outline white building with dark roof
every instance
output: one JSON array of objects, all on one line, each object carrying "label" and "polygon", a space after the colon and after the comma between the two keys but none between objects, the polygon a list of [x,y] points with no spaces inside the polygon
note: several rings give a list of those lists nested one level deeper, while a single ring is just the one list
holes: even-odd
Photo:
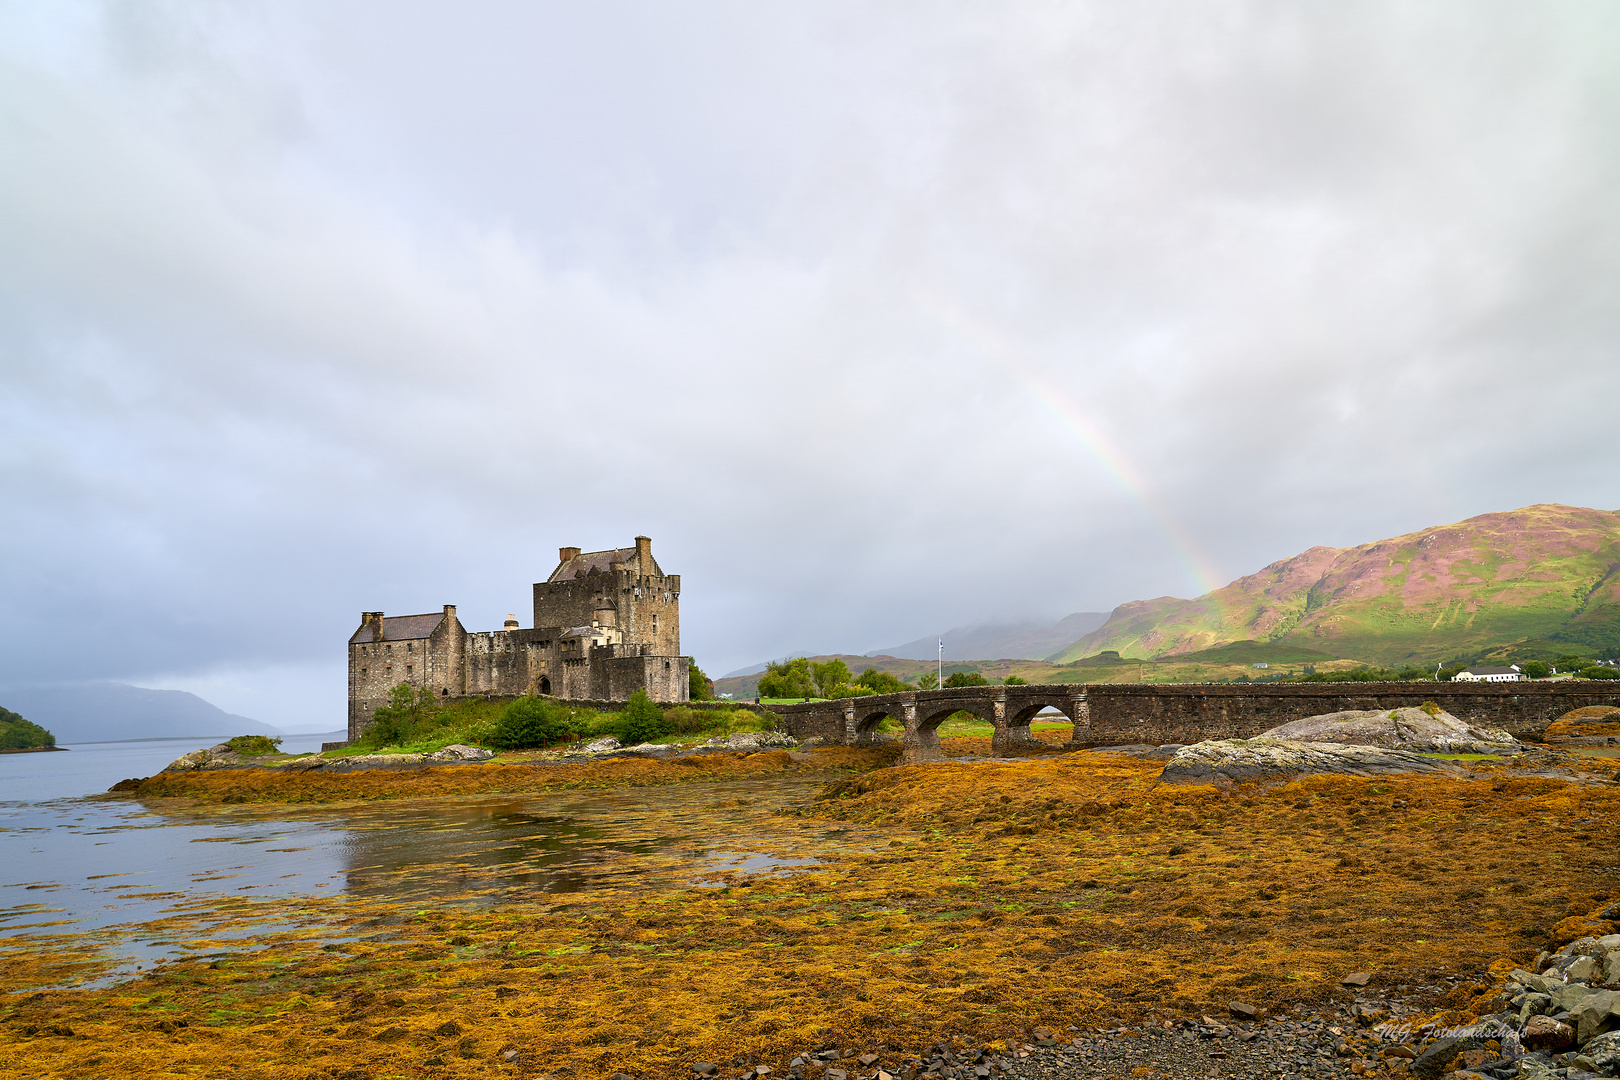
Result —
[{"label": "white building with dark roof", "polygon": [[358,738],[397,685],[431,688],[442,700],[471,695],[514,696],[541,694],[567,699],[619,702],[644,689],[654,701],[669,703],[688,701],[690,658],[680,655],[679,616],[680,576],[664,574],[653,558],[650,538],[637,536],[634,546],[587,553],[576,547],[560,548],[558,565],[545,581],[533,585],[533,624],[524,630],[511,615],[501,631],[467,632],[458,621],[454,604],[437,613],[397,616],[367,611],[349,642],[349,739]]},{"label": "white building with dark roof", "polygon": [[1517,665],[1508,666],[1473,666],[1458,672],[1453,677],[1453,681],[1511,682],[1528,679]]}]

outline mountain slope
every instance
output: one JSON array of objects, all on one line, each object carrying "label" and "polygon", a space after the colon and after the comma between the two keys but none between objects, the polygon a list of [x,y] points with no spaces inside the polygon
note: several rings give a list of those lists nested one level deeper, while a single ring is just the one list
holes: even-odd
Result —
[{"label": "mountain slope", "polygon": [[1151,658],[1178,655],[1246,639],[1285,643],[1386,663],[1438,659],[1531,637],[1620,651],[1620,512],[1548,504],[1481,516],[1351,548],[1313,548],[1191,601],[1169,597],[1121,604],[1103,625],[1052,658],[1062,663],[1112,648],[1127,657]]},{"label": "mountain slope", "polygon": [[109,741],[148,738],[256,734],[279,735],[283,733],[270,725],[225,712],[198,696],[183,691],[147,689],[114,682],[89,682],[76,684],[16,686],[0,689],[0,702],[53,732],[59,742]]}]

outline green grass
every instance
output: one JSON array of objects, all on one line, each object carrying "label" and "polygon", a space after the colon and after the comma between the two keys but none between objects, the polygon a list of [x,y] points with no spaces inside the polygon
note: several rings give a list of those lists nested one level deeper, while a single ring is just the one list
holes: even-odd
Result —
[{"label": "green grass", "polygon": [[[453,700],[434,717],[410,732],[404,740],[383,744],[363,738],[341,749],[325,753],[328,758],[380,753],[397,754],[415,753],[428,754],[454,744],[471,745],[499,751],[491,742],[502,713],[513,699],[472,699]],[[666,745],[700,743],[715,735],[767,730],[774,725],[774,719],[746,709],[698,710],[675,706],[662,711],[676,729],[652,741]],[[619,714],[582,709],[572,710],[582,741],[610,734],[619,736]]]}]

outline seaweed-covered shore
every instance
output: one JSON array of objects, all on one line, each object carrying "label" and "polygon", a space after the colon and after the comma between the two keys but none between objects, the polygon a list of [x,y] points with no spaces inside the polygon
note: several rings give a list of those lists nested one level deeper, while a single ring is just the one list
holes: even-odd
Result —
[{"label": "seaweed-covered shore", "polygon": [[[867,1077],[884,1070],[1028,1068],[1039,1045],[1120,1027],[1185,1033],[1243,1002],[1260,1026],[1342,1015],[1372,991],[1413,1028],[1466,1024],[1501,995],[1492,975],[1594,930],[1588,915],[1620,897],[1613,837],[1620,828],[1620,788],[1529,774],[1495,762],[1466,763],[1455,776],[1309,777],[1263,787],[1158,785],[1162,761],[1093,753],[894,768],[883,750],[706,755],[672,762],[614,760],[578,766],[465,766],[299,779],[313,786],[273,794],[291,800],[456,797],[598,786],[697,783],[790,770],[828,772],[820,795],[772,812],[883,839],[794,874],[729,875],[719,886],[512,896],[483,906],[462,902],[449,880],[441,903],[356,900],[267,901],[284,919],[327,927],[323,937],[281,935],[244,954],[160,965],[134,981],[100,990],[32,990],[72,950],[10,949],[0,956],[0,1076],[413,1076],[692,1077],[692,1063],[711,1063],[719,1076]],[[181,774],[189,805],[225,801],[252,773]],[[761,826],[747,806],[716,807],[715,827],[741,833]],[[1399,1071],[1391,1059],[1333,1056],[1332,1070]],[[1366,988],[1342,985],[1348,972],[1367,973]],[[949,1044],[952,1061],[923,1053]]]}]

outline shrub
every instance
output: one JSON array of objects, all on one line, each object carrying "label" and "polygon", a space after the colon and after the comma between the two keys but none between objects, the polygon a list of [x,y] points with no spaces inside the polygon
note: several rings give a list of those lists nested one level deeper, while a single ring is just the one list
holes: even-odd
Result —
[{"label": "shrub", "polygon": [[1581,677],[1591,679],[1620,679],[1620,670],[1606,665],[1593,665],[1580,670],[1577,674]]},{"label": "shrub", "polygon": [[810,698],[816,695],[812,665],[807,658],[800,657],[778,663],[771,663],[757,685],[760,697],[783,698]]},{"label": "shrub", "polygon": [[678,706],[664,711],[664,725],[670,731],[682,734],[700,734],[726,725],[725,714],[717,710],[700,710]]},{"label": "shrub", "polygon": [[856,680],[856,685],[865,689],[871,694],[885,694],[902,692],[911,689],[911,686],[895,675],[870,667],[862,671]]},{"label": "shrub", "polygon": [[644,690],[636,690],[624,709],[618,715],[621,741],[627,745],[652,741],[668,732],[664,712],[653,703]]},{"label": "shrub", "polygon": [[225,744],[230,751],[246,756],[261,756],[279,752],[279,747],[283,740],[259,735],[245,735],[232,738]]},{"label": "shrub", "polygon": [[389,704],[378,708],[374,714],[372,723],[357,742],[369,747],[403,746],[426,733],[440,713],[441,707],[431,688],[424,686],[418,688],[402,683],[390,690]]},{"label": "shrub", "polygon": [[847,696],[845,692],[852,676],[843,659],[835,658],[826,662],[811,665],[812,675],[820,697],[831,698]]},{"label": "shrub", "polygon": [[561,740],[573,734],[570,713],[564,707],[535,696],[526,696],[511,703],[503,710],[490,741],[501,749],[523,749],[539,747]]},{"label": "shrub", "polygon": [[1028,680],[1016,675],[1008,675],[1003,681],[1003,685],[1028,685]]},{"label": "shrub", "polygon": [[988,680],[981,674],[977,672],[969,672],[957,671],[946,677],[944,687],[951,688],[988,685]]}]

